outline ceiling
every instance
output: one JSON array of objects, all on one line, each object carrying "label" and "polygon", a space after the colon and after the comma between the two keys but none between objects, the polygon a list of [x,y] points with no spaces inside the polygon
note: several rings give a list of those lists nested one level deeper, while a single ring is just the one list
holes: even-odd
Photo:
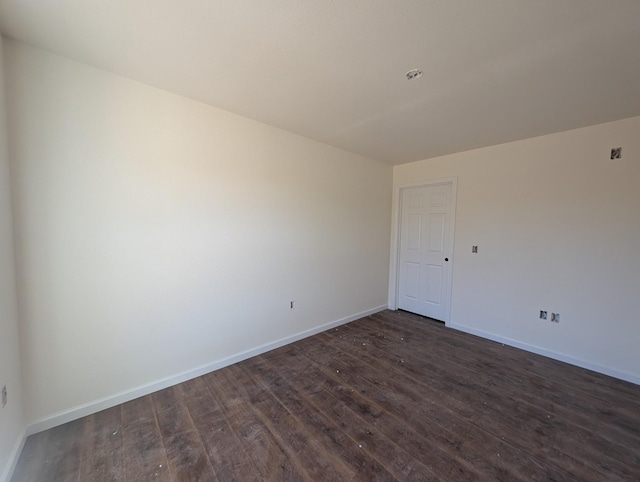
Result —
[{"label": "ceiling", "polygon": [[[640,0],[107,0],[0,0],[0,28],[5,35],[76,60],[393,165],[628,117],[640,115]],[[425,73],[420,79],[408,81],[404,74],[417,67]]]}]

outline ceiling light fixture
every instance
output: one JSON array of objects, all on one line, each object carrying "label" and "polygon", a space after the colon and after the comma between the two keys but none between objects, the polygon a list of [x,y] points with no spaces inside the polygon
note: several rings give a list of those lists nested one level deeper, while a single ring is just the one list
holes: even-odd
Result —
[{"label": "ceiling light fixture", "polygon": [[407,80],[413,80],[419,78],[423,75],[422,71],[418,69],[414,69],[409,71],[405,74]]}]

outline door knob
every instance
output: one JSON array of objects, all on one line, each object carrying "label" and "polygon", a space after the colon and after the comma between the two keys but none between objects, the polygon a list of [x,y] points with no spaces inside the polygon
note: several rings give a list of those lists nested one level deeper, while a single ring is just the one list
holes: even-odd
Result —
[{"label": "door knob", "polygon": [[447,262],[448,262],[449,258],[444,258],[444,261]]}]

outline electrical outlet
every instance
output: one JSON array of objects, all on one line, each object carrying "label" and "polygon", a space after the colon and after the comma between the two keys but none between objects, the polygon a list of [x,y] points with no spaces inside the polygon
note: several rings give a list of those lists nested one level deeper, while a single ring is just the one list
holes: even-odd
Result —
[{"label": "electrical outlet", "polygon": [[478,246],[472,246],[472,253],[478,253]]},{"label": "electrical outlet", "polygon": [[7,389],[5,384],[2,389],[2,407],[3,409],[6,405],[7,401]]},{"label": "electrical outlet", "polygon": [[539,314],[539,318],[543,320],[547,320],[547,311],[540,310]]},{"label": "electrical outlet", "polygon": [[552,313],[551,316],[551,322],[558,323],[560,322],[560,314],[558,313]]},{"label": "electrical outlet", "polygon": [[290,309],[293,310],[294,308],[294,303],[295,303],[294,301],[290,301]]}]

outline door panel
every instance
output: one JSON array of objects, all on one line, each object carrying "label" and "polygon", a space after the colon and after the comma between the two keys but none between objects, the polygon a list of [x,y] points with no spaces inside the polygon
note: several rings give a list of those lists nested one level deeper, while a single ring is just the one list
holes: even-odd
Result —
[{"label": "door panel", "polygon": [[426,281],[425,302],[440,306],[442,297],[442,288],[443,270],[442,266],[426,265]]},{"label": "door panel", "polygon": [[446,322],[451,286],[452,256],[452,202],[453,184],[449,182],[445,183],[402,189],[401,194],[399,270],[398,275],[398,308],[403,309]]},{"label": "door panel", "polygon": [[408,216],[408,221],[409,225],[408,230],[408,244],[407,248],[412,251],[417,251],[420,249],[421,233],[421,216],[416,214],[412,214]]},{"label": "door panel", "polygon": [[419,284],[420,272],[420,267],[419,263],[414,263],[408,262],[406,266],[406,297],[414,300],[418,300],[419,298],[420,282]]},{"label": "door panel", "polygon": [[438,213],[429,215],[429,243],[428,248],[430,252],[443,253],[444,247],[445,215],[442,213]]}]

